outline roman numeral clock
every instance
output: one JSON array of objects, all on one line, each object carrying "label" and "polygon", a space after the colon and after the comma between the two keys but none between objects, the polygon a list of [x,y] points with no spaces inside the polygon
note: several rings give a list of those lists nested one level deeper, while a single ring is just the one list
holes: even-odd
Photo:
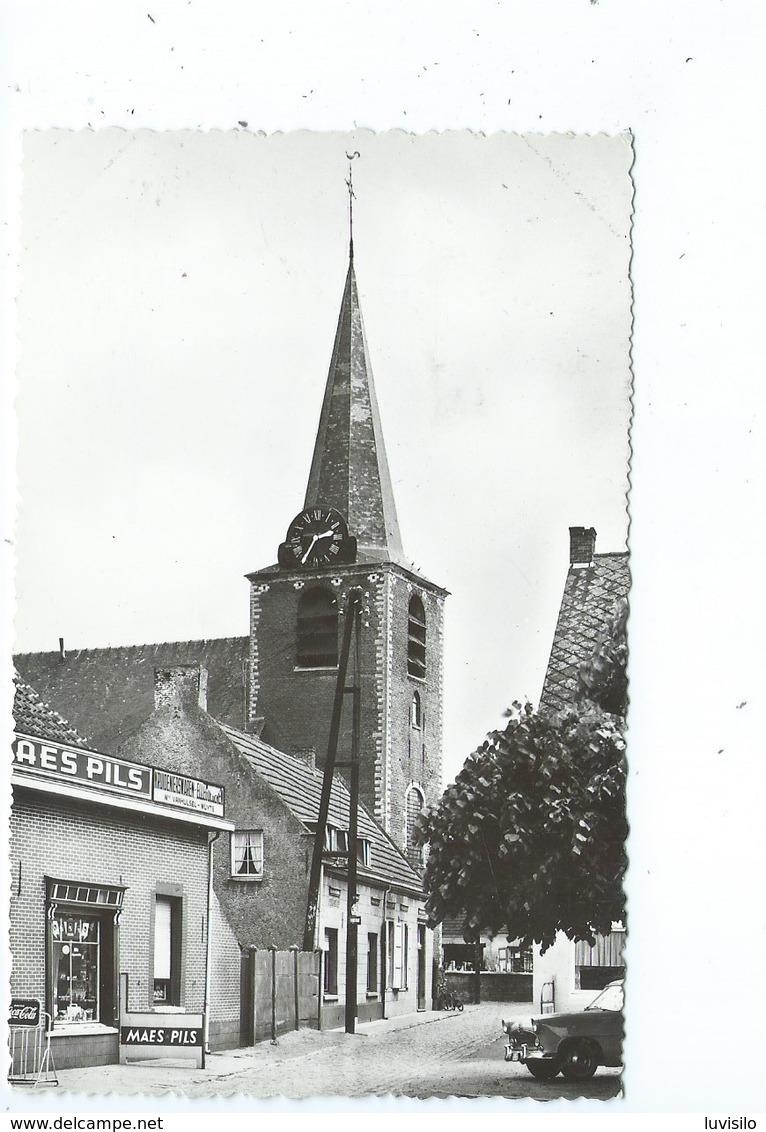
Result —
[{"label": "roman numeral clock", "polygon": [[322,505],[316,505],[304,509],[290,522],[284,542],[280,544],[278,552],[278,564],[284,568],[303,568],[307,569],[327,567],[341,563],[348,564],[356,559],[357,539],[349,534],[345,519],[337,509]]}]

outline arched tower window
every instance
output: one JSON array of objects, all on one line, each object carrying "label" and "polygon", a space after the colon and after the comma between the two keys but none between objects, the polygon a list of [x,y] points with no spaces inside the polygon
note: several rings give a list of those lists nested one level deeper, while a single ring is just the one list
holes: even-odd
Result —
[{"label": "arched tower window", "polygon": [[422,599],[417,595],[413,595],[409,601],[408,621],[407,668],[409,675],[423,679],[426,672],[426,628],[425,611]]},{"label": "arched tower window", "polygon": [[297,639],[296,662],[298,667],[305,668],[337,666],[338,648],[338,611],[336,597],[332,591],[323,587],[314,587],[304,591],[300,597],[297,616]]},{"label": "arched tower window", "polygon": [[405,852],[408,860],[412,863],[422,867],[423,859],[423,847],[416,844],[414,835],[415,827],[418,818],[423,812],[425,808],[425,800],[424,795],[420,788],[413,784],[408,787],[405,798]]},{"label": "arched tower window", "polygon": [[422,714],[421,699],[418,691],[414,691],[412,699],[410,713],[410,720],[411,726],[420,729],[422,726]]}]

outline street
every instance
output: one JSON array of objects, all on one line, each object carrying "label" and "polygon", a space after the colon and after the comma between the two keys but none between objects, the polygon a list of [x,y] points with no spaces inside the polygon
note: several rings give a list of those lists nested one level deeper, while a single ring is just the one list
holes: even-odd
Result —
[{"label": "street", "polygon": [[578,1085],[560,1077],[548,1083],[535,1080],[522,1065],[505,1063],[501,1018],[530,1014],[530,1005],[488,1003],[478,1006],[468,1005],[463,1013],[434,1012],[361,1025],[357,1033],[304,1030],[286,1035],[273,1044],[266,1042],[253,1047],[210,1055],[205,1070],[188,1070],[158,1063],[69,1070],[59,1073],[61,1088],[75,1092],[160,1095],[170,1092],[192,1097],[244,1095],[262,1099],[278,1096],[299,1099],[315,1096],[357,1097],[390,1095],[410,1097],[517,1097],[544,1100],[585,1098],[606,1099],[620,1094],[620,1070],[600,1068],[592,1080]]}]

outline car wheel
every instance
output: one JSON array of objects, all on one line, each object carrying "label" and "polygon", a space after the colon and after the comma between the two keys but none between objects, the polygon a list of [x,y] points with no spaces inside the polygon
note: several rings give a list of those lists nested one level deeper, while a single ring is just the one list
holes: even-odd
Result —
[{"label": "car wheel", "polygon": [[557,1061],[552,1060],[525,1061],[526,1067],[533,1077],[542,1080],[552,1080],[559,1073],[559,1065]]},{"label": "car wheel", "polygon": [[561,1068],[562,1075],[568,1080],[577,1081],[585,1081],[593,1076],[599,1064],[598,1052],[593,1045],[585,1041],[575,1041],[566,1047],[563,1053]]}]

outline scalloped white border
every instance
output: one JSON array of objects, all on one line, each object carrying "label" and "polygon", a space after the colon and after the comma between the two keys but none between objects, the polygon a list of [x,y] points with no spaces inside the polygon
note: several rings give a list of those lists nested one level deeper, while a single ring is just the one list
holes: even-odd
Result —
[{"label": "scalloped white border", "polygon": [[[228,128],[245,119],[266,128],[444,128],[634,132],[636,149],[634,370],[636,374],[631,550],[635,581],[632,596],[631,763],[641,769],[632,787],[631,971],[642,992],[631,1018],[625,1100],[610,1111],[739,1114],[763,1107],[761,1009],[764,923],[760,829],[763,788],[762,570],[763,450],[761,331],[765,292],[757,249],[764,246],[760,3],[755,0],[701,0],[685,5],[617,0],[422,2],[394,11],[389,4],[331,2],[264,8],[251,3],[114,5],[13,0],[5,20],[3,105],[3,303],[7,326],[18,284],[13,267],[20,129],[103,124],[155,128]],[[3,537],[12,540],[14,446],[8,380],[3,386]],[[701,1052],[722,1017],[736,1030],[738,1061]],[[47,1095],[22,1105],[40,1111],[105,1111],[105,1103]],[[5,641],[10,640],[12,546],[3,542]],[[153,1099],[143,1105],[115,1104],[113,1110],[175,1111],[183,1106]],[[505,1120],[531,1106],[490,1101],[481,1107]],[[15,367],[16,341],[4,336],[5,374]],[[10,680],[1,692],[4,718],[10,718]]]}]

